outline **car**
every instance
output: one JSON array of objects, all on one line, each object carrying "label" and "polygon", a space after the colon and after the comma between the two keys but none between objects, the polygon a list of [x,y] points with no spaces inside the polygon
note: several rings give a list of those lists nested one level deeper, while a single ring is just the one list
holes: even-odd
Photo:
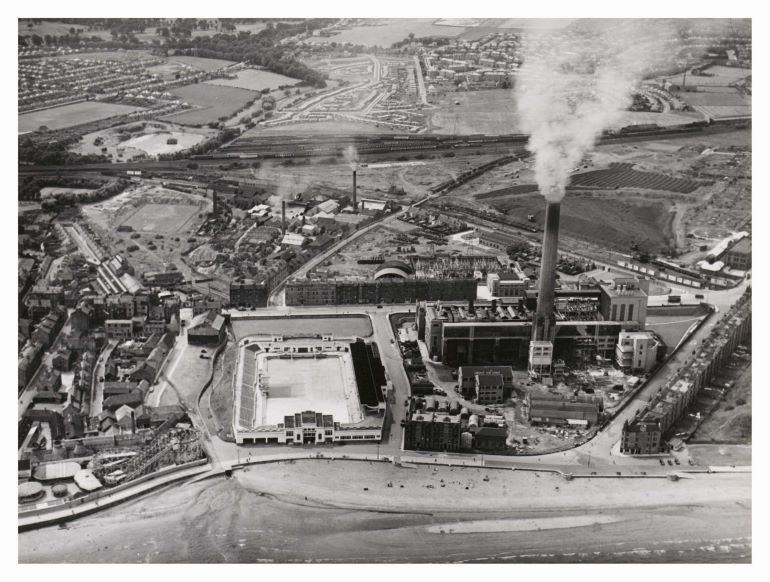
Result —
[{"label": "car", "polygon": [[665,463],[663,459],[658,459],[660,464],[660,465],[665,466]]},{"label": "car", "polygon": [[409,406],[409,399],[405,399],[404,404],[404,406]]},{"label": "car", "polygon": [[382,309],[383,307],[383,305],[379,304],[377,306],[378,309]]},{"label": "car", "polygon": [[692,459],[688,459],[688,464],[692,466],[693,465],[695,464]]},{"label": "car", "polygon": [[673,464],[671,459],[667,459],[667,464],[670,466],[674,465]]},{"label": "car", "polygon": [[395,344],[395,340],[393,339],[391,339],[390,342],[391,344]]},{"label": "car", "polygon": [[400,422],[400,426],[403,427],[405,427],[406,422],[405,420],[401,420]]},{"label": "car", "polygon": [[675,458],[674,461],[674,462],[676,465],[680,465],[680,461],[679,460]]}]

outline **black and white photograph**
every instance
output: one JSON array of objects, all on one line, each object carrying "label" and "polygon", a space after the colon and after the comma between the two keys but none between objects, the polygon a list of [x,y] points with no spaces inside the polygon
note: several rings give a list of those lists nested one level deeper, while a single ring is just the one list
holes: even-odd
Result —
[{"label": "black and white photograph", "polygon": [[[527,565],[574,566],[558,576],[587,577],[595,565],[754,564],[752,512],[752,21],[746,5],[721,5],[718,18],[691,6],[669,17],[664,5],[641,18],[555,7],[526,18],[517,2],[483,7],[431,4],[420,17],[386,6],[370,17],[356,4],[272,7],[164,5],[163,18],[130,6],[34,6],[17,8],[16,74],[17,144],[8,144],[8,176],[17,175],[18,359],[17,528],[8,540],[16,567],[47,564],[252,564],[247,576],[283,574],[264,565],[495,564],[493,576],[523,576]],[[441,567],[436,576],[466,577],[475,572]]]}]

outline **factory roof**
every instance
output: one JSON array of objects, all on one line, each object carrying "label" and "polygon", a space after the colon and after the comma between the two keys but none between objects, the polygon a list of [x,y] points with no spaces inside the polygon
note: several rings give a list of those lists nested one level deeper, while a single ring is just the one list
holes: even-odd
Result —
[{"label": "factory roof", "polygon": [[374,277],[376,279],[383,277],[393,277],[408,278],[413,272],[412,267],[403,261],[395,260],[392,260],[383,262],[377,270]]}]

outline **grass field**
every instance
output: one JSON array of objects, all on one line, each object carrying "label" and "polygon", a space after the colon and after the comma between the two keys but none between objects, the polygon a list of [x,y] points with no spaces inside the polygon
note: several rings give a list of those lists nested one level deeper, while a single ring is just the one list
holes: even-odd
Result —
[{"label": "grass field", "polygon": [[174,89],[173,93],[185,102],[200,108],[175,114],[163,119],[181,124],[200,125],[216,121],[221,117],[229,117],[244,107],[247,102],[257,97],[257,93],[243,89],[231,87],[223,87],[202,83],[189,85]]},{"label": "grass field", "polygon": [[359,123],[334,120],[330,121],[295,123],[282,126],[264,127],[258,126],[247,131],[243,135],[247,137],[251,136],[297,134],[305,135],[324,134],[338,134],[359,135],[367,134],[400,133],[385,127],[377,127],[371,124]]},{"label": "grass field", "polygon": [[516,101],[512,91],[503,89],[463,92],[453,92],[447,93],[434,101],[440,108],[433,113],[430,121],[431,133],[446,134],[470,134],[481,133],[494,135],[498,134],[517,133],[521,131],[518,116],[516,112]]},{"label": "grass field", "polygon": [[298,84],[300,80],[292,78],[264,70],[246,69],[238,72],[236,79],[216,79],[205,82],[207,84],[245,89],[253,91],[260,91],[264,89],[276,89],[280,86]]},{"label": "grass field", "polygon": [[130,226],[137,231],[163,233],[173,233],[179,230],[194,216],[199,212],[199,207],[190,205],[145,204],[121,224]]},{"label": "grass field", "polygon": [[225,67],[235,64],[235,62],[226,60],[185,56],[174,56],[169,58],[171,62],[177,62],[185,64],[207,72],[213,71]]},{"label": "grass field", "polygon": [[[634,204],[626,201],[577,197],[568,195],[562,203],[561,214],[561,228],[564,232],[586,241],[604,245],[611,248],[627,251],[632,242],[645,243],[645,248],[658,249],[666,247],[671,236],[671,220],[668,207],[661,203]],[[494,207],[519,220],[525,221],[529,213],[534,214],[536,224],[542,226],[545,212],[545,205],[541,195],[525,195],[507,199],[494,199],[490,202]]]},{"label": "grass field", "polygon": [[28,132],[38,130],[41,126],[45,126],[52,130],[65,128],[84,123],[141,110],[144,108],[90,101],[72,104],[23,114],[18,116],[18,132]]},{"label": "grass field", "polygon": [[367,22],[374,24],[373,26],[356,26],[329,37],[311,37],[308,41],[315,44],[328,44],[332,42],[341,43],[351,43],[355,45],[389,47],[394,43],[406,39],[410,33],[414,33],[415,37],[440,36],[454,38],[465,32],[466,28],[458,27],[440,26],[433,24],[435,19],[405,18],[397,18],[393,19],[371,19]]},{"label": "grass field", "polygon": [[88,30],[84,25],[76,25],[52,21],[44,21],[32,24],[29,19],[18,19],[18,35],[29,36],[36,34],[43,36],[47,35],[58,36],[67,35],[72,27],[83,30],[82,36],[97,36],[106,40],[112,39],[109,31],[105,30]]},{"label": "grass field", "polygon": [[152,58],[148,51],[134,50],[128,51],[107,51],[85,52],[56,56],[52,60],[100,60],[127,61]]}]

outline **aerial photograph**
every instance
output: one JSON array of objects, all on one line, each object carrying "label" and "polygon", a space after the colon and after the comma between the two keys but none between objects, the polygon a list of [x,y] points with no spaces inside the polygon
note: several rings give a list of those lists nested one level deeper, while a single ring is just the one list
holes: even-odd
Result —
[{"label": "aerial photograph", "polygon": [[752,521],[752,24],[751,18],[17,18],[18,513],[16,564],[497,564],[571,564],[753,564]]}]

